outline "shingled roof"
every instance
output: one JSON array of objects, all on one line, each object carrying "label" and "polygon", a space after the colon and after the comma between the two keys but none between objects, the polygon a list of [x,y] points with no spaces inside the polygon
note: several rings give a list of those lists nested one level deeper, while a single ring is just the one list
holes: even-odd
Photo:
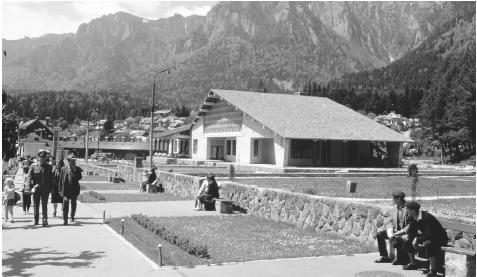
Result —
[{"label": "shingled roof", "polygon": [[284,138],[305,139],[338,140],[367,141],[412,142],[406,137],[345,106],[324,97],[303,96],[284,94],[263,93],[243,91],[212,89],[205,102],[209,104],[212,97],[219,97],[233,105],[246,114]]}]

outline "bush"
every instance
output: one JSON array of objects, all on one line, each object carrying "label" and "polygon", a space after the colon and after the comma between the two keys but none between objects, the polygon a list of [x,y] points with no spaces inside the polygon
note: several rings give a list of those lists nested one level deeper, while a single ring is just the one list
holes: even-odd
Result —
[{"label": "bush", "polygon": [[187,238],[178,236],[172,231],[168,230],[164,227],[160,226],[151,220],[147,216],[140,214],[134,214],[130,216],[137,224],[161,237],[165,240],[172,244],[177,246],[181,249],[190,254],[196,256],[203,258],[210,258],[208,251],[207,246],[196,244],[192,242]]}]

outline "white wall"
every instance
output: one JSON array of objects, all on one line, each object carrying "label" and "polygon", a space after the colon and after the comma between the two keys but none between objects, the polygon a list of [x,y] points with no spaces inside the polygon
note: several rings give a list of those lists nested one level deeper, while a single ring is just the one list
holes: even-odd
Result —
[{"label": "white wall", "polygon": [[[273,149],[273,154],[264,155],[263,160],[266,161],[270,161],[275,160],[275,165],[282,167],[286,165],[288,154],[285,150],[285,147],[290,144],[289,140],[284,139],[274,134],[274,132],[267,128],[263,128],[263,125],[252,119],[248,116],[244,116],[242,125],[242,129],[240,133],[217,133],[204,135],[203,128],[203,120],[202,116],[192,128],[191,135],[192,136],[191,143],[192,148],[194,139],[198,139],[198,149],[196,154],[192,153],[191,157],[195,160],[206,160],[210,152],[210,139],[217,138],[223,139],[232,137],[236,138],[236,156],[226,156],[225,159],[232,161],[234,157],[236,163],[243,164],[250,164],[254,162],[253,158],[253,138],[268,138],[273,139],[273,145],[270,141],[266,143],[266,148],[269,152]],[[224,143],[224,151],[226,151]],[[264,146],[263,144],[258,147]]]},{"label": "white wall", "polygon": [[201,116],[200,118],[196,124],[192,127],[191,136],[192,137],[191,141],[192,143],[191,148],[192,148],[194,143],[194,139],[198,139],[197,148],[198,148],[196,153],[194,153],[193,149],[191,149],[191,156],[193,160],[206,160],[208,151],[207,146],[207,139],[204,135],[203,130],[203,119]]}]

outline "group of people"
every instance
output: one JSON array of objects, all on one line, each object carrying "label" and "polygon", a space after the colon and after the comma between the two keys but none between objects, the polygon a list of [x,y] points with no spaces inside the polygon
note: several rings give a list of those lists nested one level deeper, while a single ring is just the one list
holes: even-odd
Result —
[{"label": "group of people", "polygon": [[193,210],[198,211],[206,209],[205,205],[206,206],[212,202],[214,198],[219,198],[219,187],[217,183],[213,174],[208,174],[205,180],[203,180],[198,193],[195,199],[195,204]]},{"label": "group of people", "polygon": [[[33,163],[30,159],[26,159],[23,163],[24,181],[21,189],[23,201],[23,210],[24,214],[30,213],[31,200],[33,197],[34,221],[34,225],[39,225],[39,211],[41,202],[42,218],[42,226],[48,226],[48,200],[51,194],[51,202],[54,208],[53,217],[57,217],[57,211],[58,203],[62,203],[62,216],[64,225],[68,225],[68,215],[71,202],[71,209],[70,218],[71,222],[75,222],[75,217],[77,202],[77,198],[80,193],[80,188],[79,181],[82,177],[82,169],[76,165],[76,160],[72,155],[68,155],[66,165],[62,159],[57,164],[51,163],[49,151],[39,149],[37,156],[37,162]],[[6,206],[5,213],[5,220],[8,220],[7,211],[10,213],[10,222],[13,222],[13,207],[16,202],[10,201],[11,195],[10,191],[14,189],[13,179],[9,179],[5,180],[5,197],[4,202]]]},{"label": "group of people", "polygon": [[[219,198],[219,187],[215,179],[215,174],[214,176],[212,173],[207,175],[206,179],[202,180],[199,191],[195,199],[195,204],[193,210],[197,211],[206,209],[206,205],[211,204],[214,198]],[[158,184],[158,181],[156,173],[156,168],[152,167],[149,172],[145,172],[145,176],[140,185],[139,190],[141,192],[163,192],[162,184]]]},{"label": "group of people", "polygon": [[[448,241],[447,233],[440,223],[434,216],[427,212],[420,209],[420,204],[414,201],[406,202],[404,192],[400,191],[393,192],[393,201],[396,206],[393,210],[392,215],[393,228],[378,232],[376,237],[379,251],[381,257],[374,262],[381,263],[391,263],[394,265],[403,265],[404,270],[411,270],[418,269],[419,265],[415,258],[416,252],[423,253],[429,260],[430,269],[427,273],[427,277],[432,277],[437,276],[437,272],[443,272],[443,259],[441,247],[447,245]],[[386,248],[386,241],[388,239],[393,249],[396,249],[396,257],[394,257],[394,250],[389,253]]]}]

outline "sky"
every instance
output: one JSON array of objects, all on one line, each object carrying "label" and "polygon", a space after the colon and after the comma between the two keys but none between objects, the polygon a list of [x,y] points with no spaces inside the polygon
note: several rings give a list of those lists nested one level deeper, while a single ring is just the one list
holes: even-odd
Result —
[{"label": "sky", "polygon": [[173,16],[175,14],[181,14],[182,16],[197,15],[205,15],[217,1],[120,1],[12,1],[1,1],[2,29],[2,38],[12,40],[28,37],[38,37],[50,33],[62,34],[63,33],[75,33],[80,24],[88,22],[103,15],[122,11],[151,20]]}]

